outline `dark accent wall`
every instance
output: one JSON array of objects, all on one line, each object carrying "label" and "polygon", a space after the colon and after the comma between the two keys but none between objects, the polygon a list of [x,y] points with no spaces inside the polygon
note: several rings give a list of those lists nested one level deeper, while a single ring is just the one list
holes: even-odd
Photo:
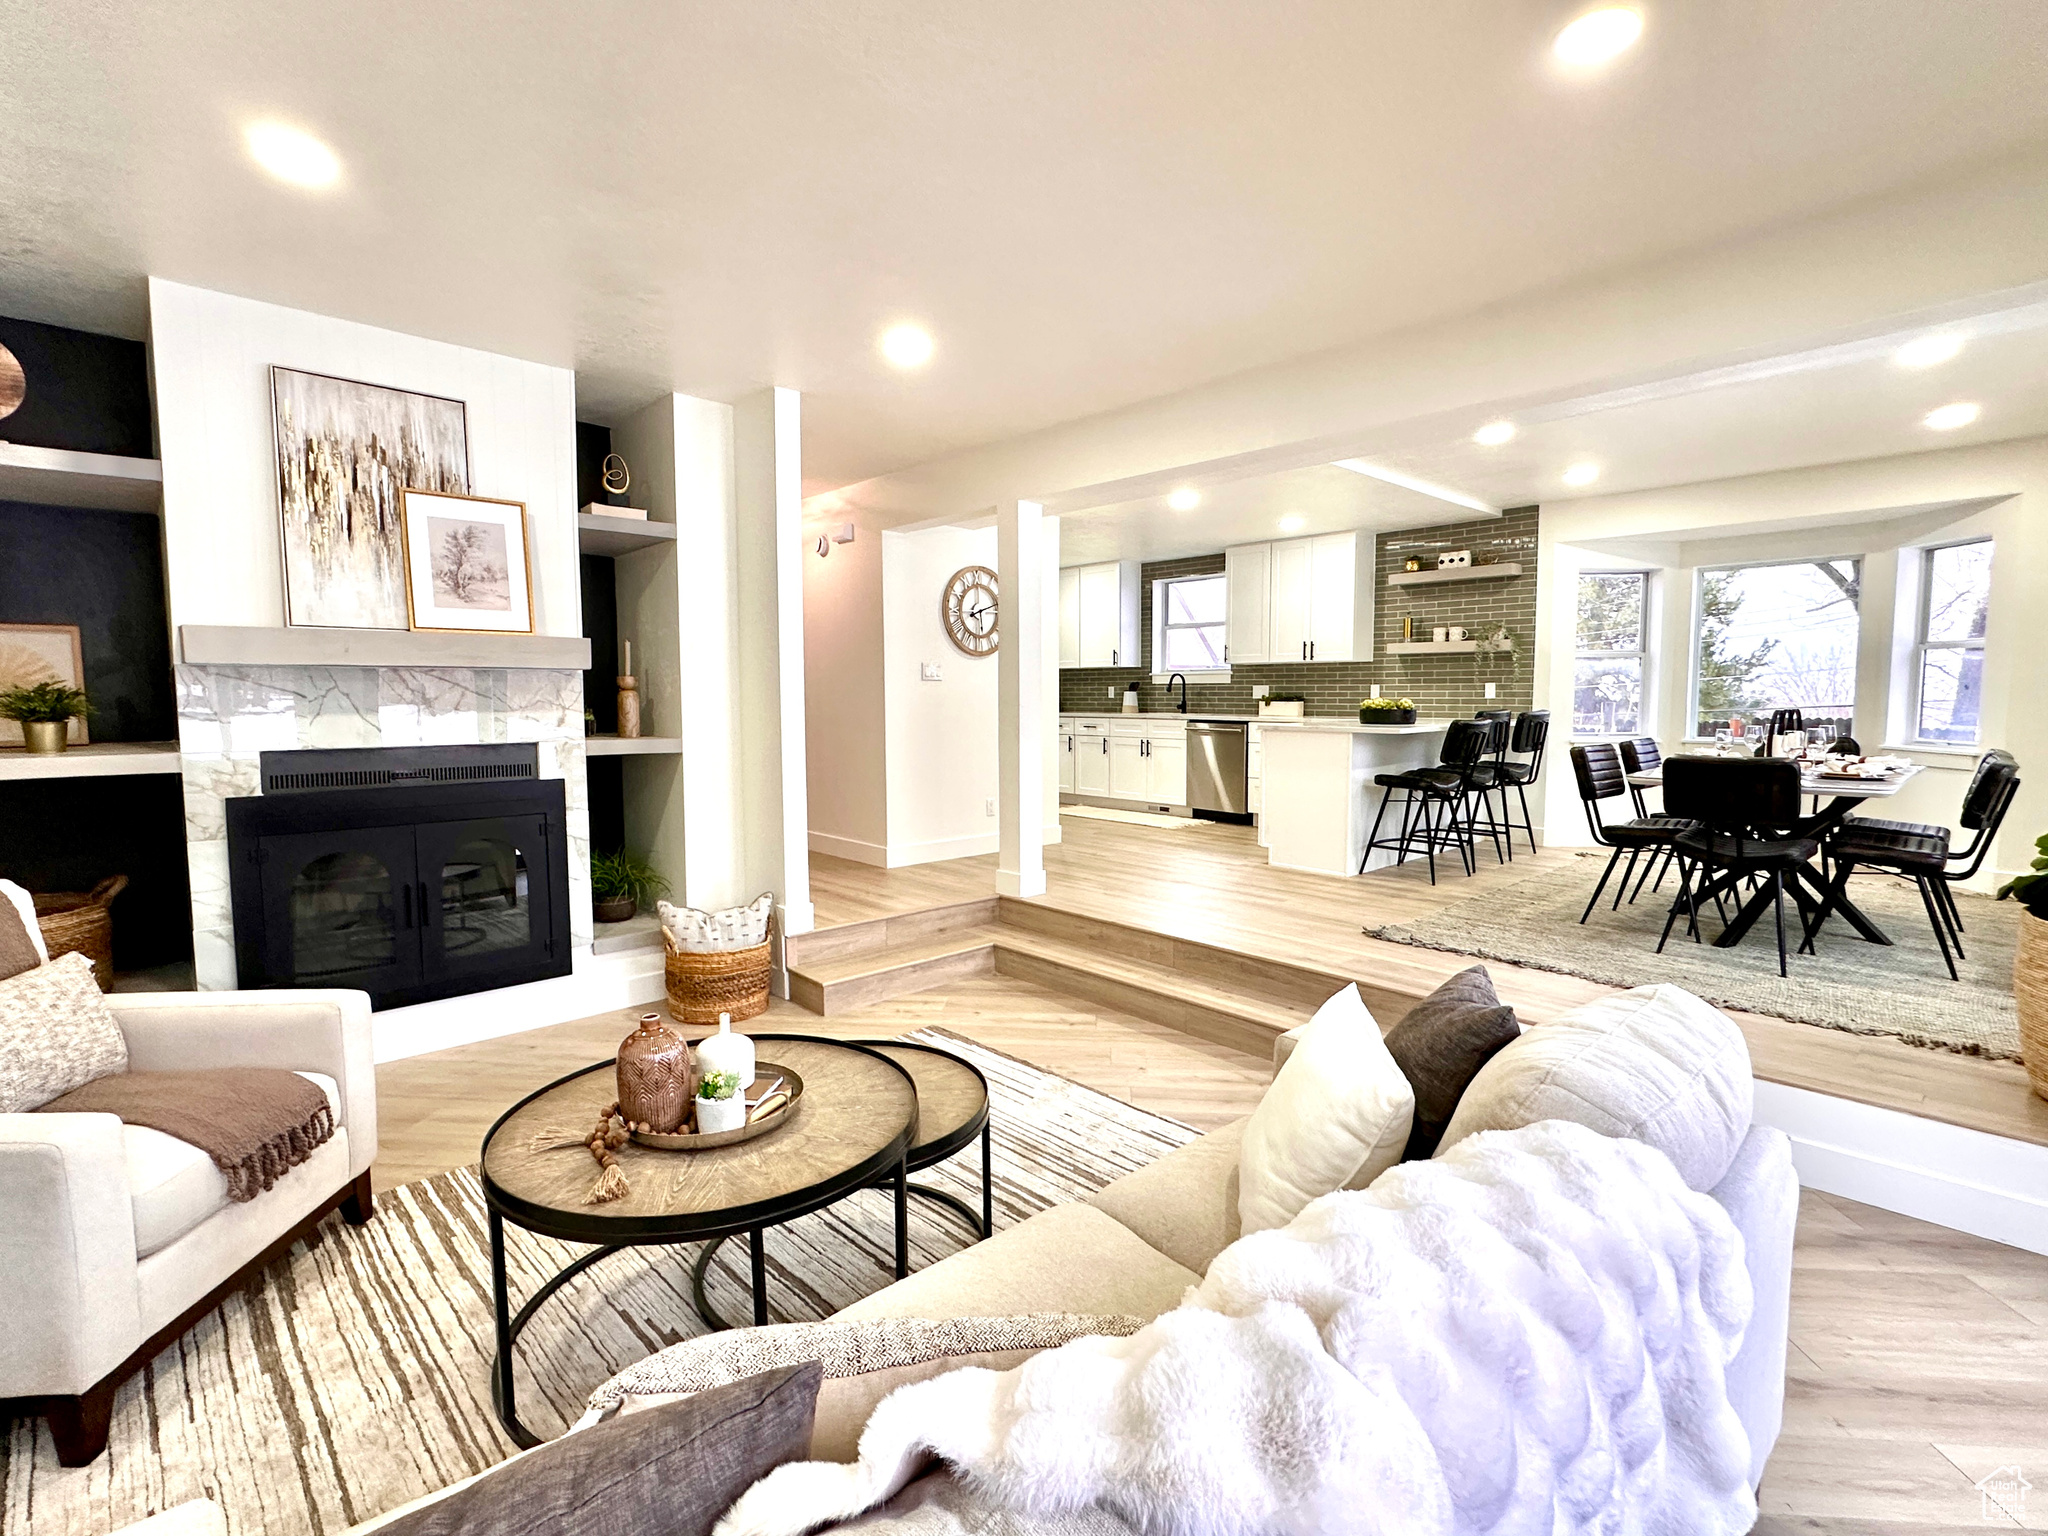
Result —
[{"label": "dark accent wall", "polygon": [[[1530,708],[1533,700],[1538,507],[1508,509],[1501,518],[1380,536],[1376,551],[1375,661],[1368,663],[1234,664],[1230,682],[1188,685],[1190,709],[1250,714],[1258,707],[1250,689],[1265,683],[1276,693],[1303,694],[1311,715],[1352,716],[1375,682],[1385,696],[1411,698],[1426,716],[1461,717],[1483,707]],[[1138,668],[1060,670],[1060,708],[1067,713],[1116,712],[1123,690],[1137,686],[1141,710],[1172,708],[1180,689],[1151,681],[1152,591],[1155,580],[1223,571],[1221,552],[1142,566],[1142,638],[1146,665]],[[1520,577],[1453,585],[1390,589],[1385,580],[1412,556],[1433,567],[1437,551],[1470,549],[1476,564],[1488,558],[1522,565]],[[1395,657],[1384,648],[1401,637],[1403,617],[1412,617],[1418,639],[1438,626],[1463,625],[1477,639],[1504,625],[1516,641],[1513,654]],[[1483,697],[1487,682],[1497,685],[1495,700]]]},{"label": "dark accent wall", "polygon": [[80,627],[85,686],[96,708],[87,725],[93,741],[163,741],[177,736],[160,523],[155,515],[0,502],[0,623],[68,624]]},{"label": "dark accent wall", "polygon": [[620,851],[625,841],[623,790],[624,758],[616,755],[587,758],[587,787],[590,847],[594,854]]},{"label": "dark accent wall", "polygon": [[603,461],[612,451],[611,428],[589,423],[577,422],[578,505],[625,506],[631,503],[630,489],[628,494],[612,494],[604,489],[602,478]]},{"label": "dark accent wall", "polygon": [[116,970],[137,970],[189,959],[193,950],[181,775],[173,773],[109,777],[0,781],[0,875],[36,892],[87,891],[108,875],[127,874],[131,883],[112,907]]},{"label": "dark accent wall", "polygon": [[591,734],[617,734],[617,713],[619,644],[617,623],[616,570],[612,557],[584,555],[579,558],[583,633],[591,642],[591,668],[584,673],[583,694],[585,706],[594,718],[586,727]]},{"label": "dark accent wall", "polygon": [[152,425],[145,346],[138,342],[0,316],[0,340],[17,358],[25,374],[26,392],[20,408],[0,420],[0,440],[23,445],[143,458],[153,457]]}]

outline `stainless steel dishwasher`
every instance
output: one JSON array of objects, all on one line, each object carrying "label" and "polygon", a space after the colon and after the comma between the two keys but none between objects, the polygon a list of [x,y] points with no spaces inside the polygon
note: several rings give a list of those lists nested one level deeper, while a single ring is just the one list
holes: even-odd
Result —
[{"label": "stainless steel dishwasher", "polygon": [[1192,809],[1242,816],[1248,813],[1247,797],[1246,730],[1243,724],[1195,720],[1186,726],[1188,803]]}]

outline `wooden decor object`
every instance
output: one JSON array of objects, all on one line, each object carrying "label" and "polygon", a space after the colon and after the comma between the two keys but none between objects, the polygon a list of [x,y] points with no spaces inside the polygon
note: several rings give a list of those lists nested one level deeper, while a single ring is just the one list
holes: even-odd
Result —
[{"label": "wooden decor object", "polygon": [[621,1043],[616,1056],[616,1080],[620,1114],[630,1123],[646,1123],[655,1132],[669,1134],[679,1130],[687,1117],[694,1089],[692,1052],[687,1040],[669,1028],[655,1012],[642,1015],[637,1028]]},{"label": "wooden decor object", "polygon": [[666,987],[672,1019],[687,1025],[715,1025],[724,1013],[737,1023],[768,1011],[772,940],[746,949],[705,952],[684,952],[664,933]]},{"label": "wooden decor object", "polygon": [[51,960],[72,952],[84,953],[91,962],[97,983],[103,992],[111,990],[113,980],[111,903],[129,884],[127,875],[113,875],[98,883],[90,893],[38,893],[33,898],[40,928]]},{"label": "wooden decor object", "polygon": [[2023,1062],[2035,1094],[2048,1100],[2048,921],[2022,909],[2013,981]]},{"label": "wooden decor object", "polygon": [[631,642],[626,640],[623,644],[623,658],[621,674],[615,679],[618,690],[617,707],[617,733],[621,739],[637,739],[642,735],[641,702],[637,680],[632,674],[631,659]]}]

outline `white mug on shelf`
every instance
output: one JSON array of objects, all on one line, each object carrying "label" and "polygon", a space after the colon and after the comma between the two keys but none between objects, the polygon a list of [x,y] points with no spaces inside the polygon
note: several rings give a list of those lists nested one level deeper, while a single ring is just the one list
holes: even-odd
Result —
[{"label": "white mug on shelf", "polygon": [[1449,628],[1447,638],[1453,642],[1464,642],[1468,637],[1468,631],[1463,627],[1454,626]]},{"label": "white mug on shelf", "polygon": [[1433,642],[1440,644],[1447,643],[1450,637],[1450,632],[1447,627],[1439,626],[1433,629]]}]

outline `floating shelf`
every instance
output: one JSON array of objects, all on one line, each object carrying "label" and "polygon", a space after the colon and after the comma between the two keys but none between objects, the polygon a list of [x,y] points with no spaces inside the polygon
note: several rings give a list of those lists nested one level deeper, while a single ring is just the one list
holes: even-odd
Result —
[{"label": "floating shelf", "polygon": [[583,554],[616,556],[652,546],[674,542],[677,536],[675,524],[604,514],[579,513],[577,517],[579,548]]},{"label": "floating shelf", "polygon": [[590,668],[591,648],[588,638],[526,635],[432,633],[389,630],[183,625],[178,630],[181,659],[188,664],[243,666],[330,666],[380,668],[426,667],[519,668],[585,671]]},{"label": "floating shelf", "polygon": [[1522,566],[1515,562],[1504,562],[1496,564],[1443,569],[1393,572],[1386,579],[1390,587],[1420,586],[1481,580],[1506,579],[1519,576],[1524,572]]},{"label": "floating shelf", "polygon": [[1513,643],[1503,644],[1488,641],[1466,640],[1441,642],[1429,641],[1393,642],[1384,647],[1390,655],[1444,655],[1486,653],[1513,653]]},{"label": "floating shelf", "polygon": [[161,507],[162,471],[159,460],[44,448],[0,442],[0,500],[110,510],[158,513]]},{"label": "floating shelf", "polygon": [[0,748],[0,781],[180,773],[182,765],[179,743],[173,742],[124,742],[75,745],[58,754],[31,754],[22,748]]},{"label": "floating shelf", "polygon": [[623,738],[615,735],[602,734],[585,736],[586,756],[597,757],[645,755],[674,755],[683,752],[683,740],[678,737],[649,737]]}]

